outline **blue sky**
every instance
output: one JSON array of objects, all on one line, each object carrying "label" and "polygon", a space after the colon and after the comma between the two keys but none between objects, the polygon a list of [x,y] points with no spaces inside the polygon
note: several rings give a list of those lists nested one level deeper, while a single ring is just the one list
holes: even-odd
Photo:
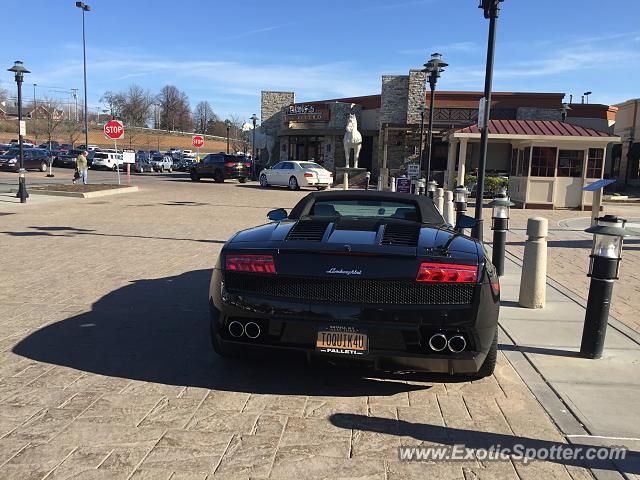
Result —
[{"label": "blue sky", "polygon": [[[193,106],[200,100],[208,100],[222,118],[233,113],[245,118],[259,112],[260,90],[296,90],[298,101],[380,93],[381,74],[406,74],[410,68],[421,67],[433,51],[439,51],[450,65],[440,80],[438,89],[482,91],[488,24],[474,0],[330,0],[316,1],[270,0],[220,1],[170,0],[88,0],[93,10],[87,14],[89,106],[98,107],[103,91],[124,89],[134,82],[156,93],[164,84],[173,84],[187,93]],[[610,104],[640,96],[640,0],[506,0],[502,5],[498,28],[494,90],[573,93],[576,100],[585,90],[593,91],[590,102]],[[81,13],[72,0],[3,1],[3,18],[20,18],[19,22],[4,22],[0,56],[7,68],[18,58],[33,72],[27,78],[27,100],[33,95],[31,83],[38,83],[38,96],[69,98],[59,90],[82,88]],[[0,73],[0,86],[15,91],[10,72]]]}]

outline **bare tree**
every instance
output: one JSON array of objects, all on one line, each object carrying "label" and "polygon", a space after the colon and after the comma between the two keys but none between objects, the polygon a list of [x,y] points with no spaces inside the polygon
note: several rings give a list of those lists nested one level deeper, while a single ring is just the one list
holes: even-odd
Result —
[{"label": "bare tree", "polygon": [[51,142],[51,141],[61,125],[64,121],[64,112],[59,101],[45,97],[38,102],[38,111],[37,116],[41,111],[44,118],[42,122],[42,130],[47,142]]},{"label": "bare tree", "polygon": [[249,142],[247,132],[243,131],[243,126],[245,122],[241,116],[235,114],[231,114],[228,119],[231,123],[231,127],[229,133],[231,146],[232,150],[237,152],[241,151],[246,153],[248,149]]},{"label": "bare tree", "polygon": [[209,130],[212,126],[214,122],[219,120],[208,101],[200,101],[196,106],[194,112],[195,131],[202,134],[206,134],[210,133]]},{"label": "bare tree", "polygon": [[157,98],[160,108],[160,128],[167,130],[172,130],[191,131],[193,128],[193,120],[190,109],[188,96],[183,92],[179,91],[175,86],[167,85],[161,89],[160,93]]},{"label": "bare tree", "polygon": [[65,121],[62,128],[62,131],[67,143],[69,143],[74,146],[79,141],[83,134],[82,129],[83,125],[75,121],[75,119],[70,119]]},{"label": "bare tree", "polygon": [[127,126],[142,127],[146,126],[151,115],[151,108],[153,104],[153,96],[146,90],[137,85],[131,85],[126,91],[120,92],[114,92],[108,91],[104,93],[101,99],[109,108],[110,112],[113,117],[122,119]]},{"label": "bare tree", "polygon": [[0,107],[3,107],[4,110],[7,101],[8,95],[8,91],[4,88],[0,86]]},{"label": "bare tree", "polygon": [[110,111],[111,116],[114,118],[122,117],[122,113],[125,105],[125,97],[124,93],[120,92],[114,92],[108,91],[103,94],[100,100],[101,102],[105,103]]}]

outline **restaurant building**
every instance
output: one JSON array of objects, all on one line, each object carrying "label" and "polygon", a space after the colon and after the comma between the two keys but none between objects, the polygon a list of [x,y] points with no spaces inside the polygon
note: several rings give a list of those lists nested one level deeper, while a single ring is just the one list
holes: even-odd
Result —
[{"label": "restaurant building", "polygon": [[[345,166],[345,155],[342,142],[349,113],[355,113],[363,140],[358,166],[371,171],[373,179],[403,174],[407,162],[419,162],[421,116],[419,106],[425,104],[423,141],[426,141],[430,101],[426,86],[425,72],[412,70],[406,75],[382,75],[380,94],[366,96],[323,100],[297,103],[294,92],[263,91],[261,99],[262,131],[273,139],[271,151],[260,152],[264,163],[272,164],[284,160],[315,160],[330,170]],[[436,91],[434,108],[433,145],[431,164],[432,177],[440,184],[452,188],[455,179],[464,180],[464,174],[473,173],[477,167],[480,154],[479,142],[475,141],[473,131],[463,131],[477,124],[479,103],[483,92]],[[604,148],[604,163],[610,156],[610,142],[616,141],[612,129],[615,108],[602,105],[576,106],[563,104],[564,93],[493,92],[491,107],[491,120],[521,122],[541,121],[573,124],[602,134],[579,135],[569,141],[583,151],[589,148]],[[518,133],[512,142],[505,138],[490,138],[487,161],[487,175],[508,175],[512,172],[512,151],[525,148]],[[539,134],[557,141],[556,136],[543,129]]]}]

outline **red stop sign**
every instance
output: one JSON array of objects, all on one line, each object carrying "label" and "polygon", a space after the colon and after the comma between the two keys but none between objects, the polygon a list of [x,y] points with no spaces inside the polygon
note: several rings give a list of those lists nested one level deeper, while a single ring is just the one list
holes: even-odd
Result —
[{"label": "red stop sign", "polygon": [[104,134],[108,137],[112,139],[118,139],[122,137],[124,133],[124,129],[123,125],[120,121],[116,120],[111,120],[104,125]]},{"label": "red stop sign", "polygon": [[204,139],[203,137],[199,135],[195,135],[192,139],[192,143],[193,147],[198,148],[202,148],[204,145]]}]

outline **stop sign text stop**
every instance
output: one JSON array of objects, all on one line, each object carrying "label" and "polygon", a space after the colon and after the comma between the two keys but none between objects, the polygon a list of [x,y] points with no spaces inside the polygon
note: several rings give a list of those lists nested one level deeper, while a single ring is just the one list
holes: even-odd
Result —
[{"label": "stop sign text stop", "polygon": [[196,148],[202,148],[204,144],[204,139],[202,136],[198,135],[192,137],[192,145]]},{"label": "stop sign text stop", "polygon": [[124,133],[124,129],[123,124],[119,121],[115,120],[111,120],[104,125],[104,134],[108,137],[112,139],[118,139],[122,137]]}]

